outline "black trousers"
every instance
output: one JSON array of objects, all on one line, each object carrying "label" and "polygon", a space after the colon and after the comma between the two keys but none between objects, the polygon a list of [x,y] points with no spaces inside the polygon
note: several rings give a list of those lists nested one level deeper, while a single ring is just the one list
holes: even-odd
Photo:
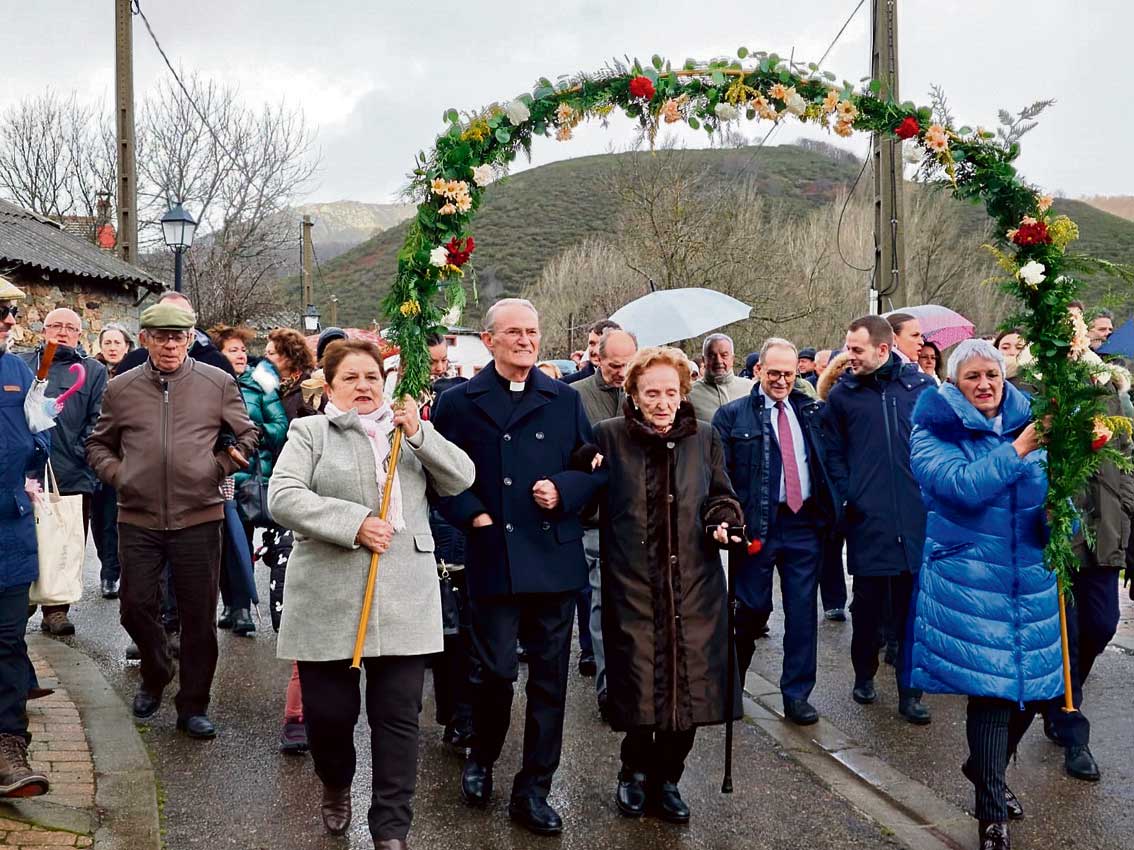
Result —
[{"label": "black trousers", "polygon": [[[407,839],[412,819],[412,803],[416,785],[419,722],[426,656],[364,657],[366,707],[371,733],[372,787],[368,821],[373,840]],[[309,746],[317,776],[328,788],[339,789],[351,786],[356,768],[354,733],[361,707],[359,675],[350,669],[349,659],[323,662],[298,661]]]},{"label": "black trousers", "polygon": [[437,723],[447,727],[452,726],[464,733],[472,732],[472,702],[470,678],[472,671],[472,641],[467,594],[463,570],[453,570],[447,580],[451,582],[452,598],[456,606],[457,621],[453,629],[447,615],[443,615],[445,628],[443,652],[432,656],[431,663]]},{"label": "black trousers", "polygon": [[91,531],[101,566],[100,579],[104,581],[118,581],[121,570],[118,551],[117,495],[115,489],[109,485],[99,482],[92,497],[91,510]]},{"label": "black trousers", "polygon": [[847,607],[847,594],[843,558],[844,536],[840,533],[833,533],[823,542],[823,557],[820,569],[819,590],[823,611]]},{"label": "black trousers", "polygon": [[686,758],[693,748],[696,732],[696,728],[680,731],[661,731],[648,728],[637,728],[627,732],[621,744],[621,757],[624,771],[645,774],[651,783],[667,782],[677,784],[683,774]]},{"label": "black trousers", "polygon": [[119,530],[122,573],[120,592],[120,616],[122,624],[140,650],[142,686],[150,693],[159,695],[172,678],[174,668],[161,618],[162,576],[167,566],[177,596],[181,635],[179,672],[180,688],[175,701],[179,718],[206,713],[218,656],[216,617],[221,540],[221,521],[213,521],[174,531],[151,530],[120,522]]},{"label": "black trousers", "polygon": [[560,760],[572,630],[577,592],[553,594],[520,594],[498,597],[469,598],[469,606],[474,650],[478,664],[473,673],[473,729],[475,738],[471,756],[478,763],[489,767],[497,761],[509,729],[514,686],[518,676],[517,639],[521,634],[529,657],[522,767],[514,779],[512,797],[546,799]]},{"label": "black trousers", "polygon": [[853,582],[853,596],[850,606],[852,621],[852,637],[851,652],[856,684],[873,679],[879,667],[878,642],[879,629],[888,623],[892,625],[899,642],[899,650],[895,669],[900,697],[921,697],[921,691],[908,685],[909,633],[907,622],[910,615],[916,577],[909,572],[894,576],[855,576]]},{"label": "black trousers", "polygon": [[969,696],[967,708],[966,730],[970,753],[968,767],[976,792],[976,816],[981,821],[1006,822],[1008,818],[1005,802],[1006,768],[1040,706],[1029,702],[1022,711],[1017,703],[1002,699]]},{"label": "black trousers", "polygon": [[0,588],[0,733],[20,736],[29,741],[26,710],[26,702],[31,664],[28,655],[25,637],[28,615],[28,602],[30,583],[26,583]]}]

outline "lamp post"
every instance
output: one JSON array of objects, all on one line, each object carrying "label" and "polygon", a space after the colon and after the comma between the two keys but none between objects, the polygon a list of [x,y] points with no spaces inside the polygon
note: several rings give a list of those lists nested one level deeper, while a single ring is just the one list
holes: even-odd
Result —
[{"label": "lamp post", "polygon": [[175,254],[175,272],[174,289],[178,292],[182,292],[182,256],[192,245],[197,223],[189,213],[178,203],[167,212],[161,220],[161,224],[165,243]]},{"label": "lamp post", "polygon": [[306,311],[302,317],[304,331],[308,334],[318,333],[321,329],[320,324],[320,313],[314,305],[308,303]]}]

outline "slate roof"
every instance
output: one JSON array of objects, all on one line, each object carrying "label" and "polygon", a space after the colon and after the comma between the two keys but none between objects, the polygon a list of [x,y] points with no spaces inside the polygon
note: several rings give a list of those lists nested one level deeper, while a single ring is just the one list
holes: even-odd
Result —
[{"label": "slate roof", "polygon": [[162,283],[137,266],[126,263],[110,252],[103,251],[88,241],[67,232],[57,223],[0,199],[0,265],[13,263],[56,272],[142,286],[156,292],[164,288]]}]

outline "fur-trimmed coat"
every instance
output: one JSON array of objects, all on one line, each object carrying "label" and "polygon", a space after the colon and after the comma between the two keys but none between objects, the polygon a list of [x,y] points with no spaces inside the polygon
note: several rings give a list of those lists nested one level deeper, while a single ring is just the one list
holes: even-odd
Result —
[{"label": "fur-trimmed coat", "polygon": [[728,655],[726,582],[717,546],[705,528],[723,522],[740,525],[744,520],[726,471],[721,440],[707,423],[697,421],[692,405],[683,401],[673,428],[665,435],[656,433],[628,403],[623,417],[600,422],[594,431],[609,479],[601,500],[602,621],[611,716],[616,729],[643,727],[670,731],[723,722],[741,717],[739,676],[731,700],[731,716],[726,709],[727,665],[737,663]]}]

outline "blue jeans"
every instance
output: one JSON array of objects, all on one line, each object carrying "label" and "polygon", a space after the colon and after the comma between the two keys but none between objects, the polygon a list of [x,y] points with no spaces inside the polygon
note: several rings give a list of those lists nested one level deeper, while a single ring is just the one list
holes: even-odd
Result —
[{"label": "blue jeans", "polygon": [[0,589],[0,734],[19,735],[30,741],[27,730],[26,706],[27,690],[34,676],[28,656],[25,638],[28,614],[30,583]]}]

